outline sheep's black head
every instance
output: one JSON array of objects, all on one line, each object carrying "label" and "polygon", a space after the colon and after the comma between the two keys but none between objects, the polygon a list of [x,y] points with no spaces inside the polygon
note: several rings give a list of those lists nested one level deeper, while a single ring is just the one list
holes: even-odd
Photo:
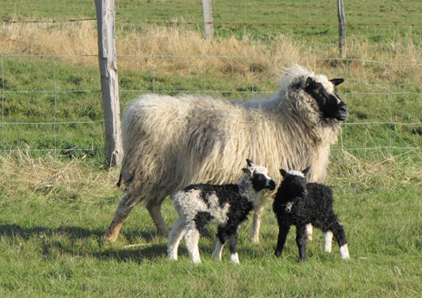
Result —
[{"label": "sheep's black head", "polygon": [[318,104],[320,110],[325,118],[333,118],[338,120],[343,121],[347,118],[348,114],[348,109],[347,105],[343,102],[335,92],[335,86],[340,84],[345,80],[341,79],[336,79],[328,80],[324,75],[318,75],[314,78],[310,77],[307,78],[306,85],[304,89],[306,93],[307,93],[315,99]]},{"label": "sheep's black head", "polygon": [[280,169],[280,172],[283,177],[283,180],[280,186],[281,189],[286,193],[293,197],[300,196],[306,193],[306,183],[307,185],[306,175],[309,171],[311,167],[309,167],[302,171],[295,171],[293,170],[288,172],[283,169]]},{"label": "sheep's black head", "polygon": [[266,167],[262,166],[258,166],[254,164],[251,160],[247,159],[247,161],[248,167],[242,169],[245,174],[248,175],[250,180],[251,180],[253,187],[257,192],[262,190],[265,189],[274,190],[275,188],[275,183],[268,175],[268,171]]}]

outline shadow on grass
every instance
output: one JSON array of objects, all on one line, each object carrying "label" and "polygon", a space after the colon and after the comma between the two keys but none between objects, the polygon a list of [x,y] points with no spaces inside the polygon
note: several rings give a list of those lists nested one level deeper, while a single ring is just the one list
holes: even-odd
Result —
[{"label": "shadow on grass", "polygon": [[[166,256],[166,243],[160,244],[151,244],[158,235],[155,231],[144,232],[134,231],[129,231],[120,235],[132,242],[136,241],[136,238],[143,237],[146,241],[145,247],[140,248],[136,246],[129,248],[125,248],[112,247],[119,244],[110,243],[103,240],[105,230],[97,229],[92,230],[80,227],[70,226],[65,226],[56,228],[40,227],[36,227],[26,228],[16,224],[4,224],[0,226],[0,237],[17,238],[27,240],[37,236],[40,240],[40,252],[45,258],[56,257],[59,255],[68,255],[86,257],[93,257],[103,260],[112,259],[121,262],[134,262],[141,263],[147,260],[152,260]],[[58,240],[54,238],[57,236],[65,236],[65,240]],[[92,242],[84,245],[87,241]]]}]

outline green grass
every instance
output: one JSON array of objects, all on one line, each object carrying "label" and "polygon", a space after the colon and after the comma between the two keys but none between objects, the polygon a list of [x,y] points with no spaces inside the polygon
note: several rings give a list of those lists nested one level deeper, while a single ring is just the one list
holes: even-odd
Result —
[{"label": "green grass", "polygon": [[[226,247],[221,263],[212,259],[211,254],[215,239],[215,227],[210,227],[209,234],[200,239],[200,250],[203,264],[196,266],[189,260],[183,241],[179,251],[179,261],[173,262],[166,259],[166,239],[156,235],[154,226],[146,210],[140,206],[134,209],[127,221],[117,243],[103,243],[102,238],[112,218],[121,192],[113,187],[119,171],[109,172],[90,162],[25,158],[19,157],[4,157],[0,169],[2,177],[0,199],[0,242],[1,256],[0,297],[114,297],[118,296],[143,297],[265,297],[271,296],[290,297],[418,297],[422,292],[422,278],[420,268],[420,260],[422,249],[422,178],[414,163],[387,160],[380,163],[365,163],[359,171],[359,164],[342,164],[357,173],[351,175],[337,166],[331,167],[332,177],[328,182],[335,190],[335,209],[345,228],[351,257],[350,261],[340,260],[337,244],[333,243],[333,254],[323,253],[323,234],[315,229],[314,240],[307,246],[308,262],[298,262],[298,254],[292,229],[282,258],[276,259],[273,255],[278,229],[269,203],[263,220],[260,245],[253,245],[248,239],[252,221],[241,226],[239,244],[240,265],[230,264]],[[166,221],[170,226],[177,218],[169,200],[164,203],[163,213]],[[335,161],[349,160],[339,152],[333,156]],[[20,169],[14,173],[9,170],[17,165]],[[48,172],[40,177],[35,174],[43,170]],[[24,171],[32,179],[21,176]],[[337,176],[336,170],[344,174]]]},{"label": "green grass", "polygon": [[[337,7],[336,2],[326,0],[313,2],[288,0],[282,1],[260,0],[247,1],[231,0],[212,0],[214,22],[220,23],[215,25],[216,35],[226,37],[233,34],[239,37],[246,35],[271,42],[276,34],[283,32],[305,40],[323,41],[331,44],[336,43],[337,35]],[[347,34],[363,36],[374,42],[384,42],[388,40],[387,36],[396,33],[403,34],[407,32],[409,24],[419,24],[422,16],[422,4],[419,0],[393,1],[384,1],[372,0],[363,2],[356,0],[344,2],[345,8],[346,22],[352,24],[389,24],[396,23],[404,26],[351,25],[347,27]],[[145,21],[153,21],[164,22],[180,20],[193,23],[192,28],[202,28],[202,1],[192,0],[158,1],[144,1],[116,0],[116,17],[118,25],[124,30],[132,30],[138,26],[145,27]],[[59,0],[30,2],[23,0],[4,0],[0,5],[0,18],[5,21],[17,19],[22,20],[47,19],[64,20],[96,17],[94,1],[63,1]],[[412,31],[420,38],[422,34],[421,27],[413,27]],[[231,25],[228,23],[240,23],[263,24],[267,25]],[[275,25],[282,24],[316,24],[312,26],[306,25]],[[327,26],[319,25],[325,23],[334,25]]]},{"label": "green grass", "polygon": [[[339,95],[349,104],[350,114],[339,141],[332,152],[328,184],[334,187],[335,209],[345,227],[351,258],[348,262],[341,260],[335,242],[332,254],[324,254],[322,234],[317,230],[307,249],[309,261],[300,263],[292,229],[283,257],[277,260],[273,255],[277,234],[277,225],[269,203],[263,220],[260,245],[254,245],[247,239],[251,228],[250,220],[240,228],[239,251],[241,265],[230,264],[226,247],[221,263],[211,259],[216,229],[212,226],[208,235],[200,239],[200,250],[203,264],[196,266],[189,259],[183,242],[180,249],[178,262],[166,260],[166,239],[157,235],[147,211],[139,206],[130,215],[117,242],[108,244],[102,241],[122,192],[114,187],[119,174],[118,169],[107,170],[104,160],[104,144],[99,73],[95,57],[73,57],[33,56],[1,54],[1,103],[0,150],[6,150],[0,157],[0,297],[291,297],[420,297],[422,293],[421,259],[422,251],[422,179],[420,167],[422,160],[421,89],[419,60],[412,60],[417,54],[388,65],[350,60],[318,60],[327,57],[337,41],[337,26],[320,26],[238,25],[216,24],[216,39],[234,36],[239,39],[249,37],[252,45],[262,43],[272,48],[278,34],[285,34],[307,53],[311,66],[334,77],[345,77],[346,81],[339,89]],[[249,57],[226,60],[221,69],[196,67],[196,59],[160,57],[153,66],[141,71],[128,67],[119,67],[120,100],[122,109],[139,94],[153,92],[175,95],[186,92],[203,93],[230,99],[269,96],[277,87],[277,81],[266,64],[255,60],[251,77]],[[337,21],[335,1],[228,1],[213,1],[215,22],[280,23],[333,23]],[[181,20],[197,24],[179,27],[202,31],[201,1],[140,1],[116,0],[118,42],[131,33],[143,34],[148,26],[143,21]],[[396,26],[347,26],[347,37],[359,47],[361,40],[367,40],[368,52],[375,51],[375,57],[406,56],[413,43],[416,52],[420,51],[422,27]],[[0,19],[7,22],[12,20],[96,18],[94,1],[47,1],[5,0],[0,3]],[[422,2],[418,0],[398,1],[355,1],[345,1],[346,21],[350,23],[420,23]],[[168,226],[175,222],[176,214],[168,199],[162,208]],[[129,65],[140,57],[119,57],[119,65]],[[348,58],[362,59],[360,49],[350,52]],[[39,52],[24,47],[16,54]],[[66,24],[48,27],[53,31],[60,27],[66,32]],[[28,153],[26,149],[53,150],[49,153],[35,151]],[[399,150],[390,147],[412,147],[416,150]],[[345,149],[370,148],[374,150],[341,151]]]}]

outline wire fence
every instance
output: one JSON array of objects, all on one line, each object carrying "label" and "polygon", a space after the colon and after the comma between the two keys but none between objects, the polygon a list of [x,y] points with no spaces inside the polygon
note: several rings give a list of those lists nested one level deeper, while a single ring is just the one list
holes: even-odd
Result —
[{"label": "wire fence", "polygon": [[[394,49],[397,53],[401,51],[405,59],[378,60],[361,57],[347,57],[342,60],[331,54],[324,57],[314,54],[304,57],[281,55],[253,55],[171,54],[166,50],[132,54],[122,53],[118,54],[120,99],[123,109],[129,101],[144,93],[181,94],[206,94],[231,100],[267,97],[277,90],[277,80],[273,74],[266,74],[269,64],[280,70],[282,66],[294,63],[303,64],[316,70],[329,69],[330,75],[345,77],[346,82],[339,92],[342,98],[350,106],[351,115],[345,123],[339,141],[333,150],[346,150],[353,152],[408,150],[420,150],[422,145],[422,93],[419,79],[413,75],[422,73],[422,63],[417,45],[421,45],[422,25],[418,20],[420,3],[411,1],[410,7],[417,12],[387,23],[382,21],[386,15],[365,15],[353,18],[359,7],[351,11],[346,5],[347,28],[359,36],[368,36],[375,43],[382,43],[376,39],[386,35],[385,47],[394,47],[394,36],[411,36],[398,46],[414,46],[414,56],[406,55],[405,49]],[[64,44],[62,53],[37,46],[41,49],[39,53],[23,53],[19,49],[20,37],[12,34],[8,37],[4,28],[1,35],[4,43],[12,43],[10,52],[1,51],[1,132],[0,151],[27,150],[36,153],[52,152],[56,156],[91,155],[103,155],[104,141],[101,101],[101,90],[96,49],[89,48],[84,54],[68,54]],[[257,6],[262,7],[262,1],[229,1],[224,4],[214,0],[215,7],[225,7],[214,11],[214,24],[217,36],[224,38],[234,35],[240,40],[249,33],[258,40],[271,45],[276,35],[282,33],[302,41],[309,38],[328,48],[337,42],[335,35],[337,23],[324,14],[327,9],[328,1],[318,1],[318,13],[314,14],[308,9],[304,14],[307,18],[295,22],[295,11],[283,18],[279,1],[267,1],[268,7],[257,13]],[[193,1],[154,2],[138,1],[136,5],[126,1],[116,1],[117,13],[116,26],[123,32],[117,40],[118,47],[126,32],[141,34],[151,26],[191,26],[195,30],[202,30],[200,1],[189,7],[190,14],[177,18],[182,8]],[[24,26],[57,25],[65,28],[74,24],[95,23],[95,7],[92,2],[78,1],[72,4],[71,11],[87,11],[72,19],[62,13],[63,3],[57,0],[52,5],[52,9],[43,17],[38,5],[34,7],[37,18],[25,18],[19,15],[2,16],[5,28]],[[6,0],[0,4],[0,9],[17,6]],[[161,17],[166,10],[171,11],[170,18]],[[286,1],[284,10],[293,6],[290,1]],[[405,32],[395,32],[396,28],[404,28]],[[215,76],[216,68],[221,72]],[[247,15],[254,10],[254,16]]]}]

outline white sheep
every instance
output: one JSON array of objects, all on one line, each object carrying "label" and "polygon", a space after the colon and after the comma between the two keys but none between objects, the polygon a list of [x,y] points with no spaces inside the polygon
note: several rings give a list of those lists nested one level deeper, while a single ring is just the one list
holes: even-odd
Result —
[{"label": "white sheep", "polygon": [[[124,113],[122,124],[124,156],[120,179],[125,183],[125,192],[119,203],[114,217],[105,238],[111,241],[115,241],[125,220],[134,206],[140,202],[144,203],[160,233],[167,235],[168,229],[161,215],[161,205],[164,199],[191,184],[204,183],[220,184],[235,183],[240,177],[238,170],[246,158],[250,158],[258,163],[267,165],[270,176],[275,177],[277,184],[281,181],[278,174],[278,168],[291,169],[312,166],[309,176],[310,181],[321,182],[325,179],[331,145],[337,142],[340,127],[339,121],[346,119],[348,112],[346,104],[342,102],[333,88],[344,80],[340,79],[328,80],[325,75],[316,75],[303,67],[295,66],[287,69],[279,91],[268,100],[235,102],[200,96],[187,96],[175,97],[152,94],[143,96],[133,102]],[[251,235],[253,242],[259,242],[259,228],[265,200],[255,208]]]},{"label": "white sheep", "polygon": [[237,241],[238,237],[237,230],[240,224],[246,219],[248,214],[255,206],[259,205],[263,195],[263,191],[267,189],[275,190],[275,183],[267,174],[268,171],[266,167],[254,165],[252,161],[248,160],[248,167],[242,169],[244,174],[237,184],[216,185],[202,184],[190,185],[183,190],[176,193],[172,198],[172,202],[179,215],[179,219],[177,220],[169,234],[168,247],[168,257],[173,260],[177,260],[177,253],[180,240],[184,236],[189,255],[195,264],[200,262],[198,243],[200,233],[208,223],[213,222],[218,224],[217,240],[213,256],[220,260],[224,244],[229,242],[230,258],[232,262],[239,263],[237,248]]}]

